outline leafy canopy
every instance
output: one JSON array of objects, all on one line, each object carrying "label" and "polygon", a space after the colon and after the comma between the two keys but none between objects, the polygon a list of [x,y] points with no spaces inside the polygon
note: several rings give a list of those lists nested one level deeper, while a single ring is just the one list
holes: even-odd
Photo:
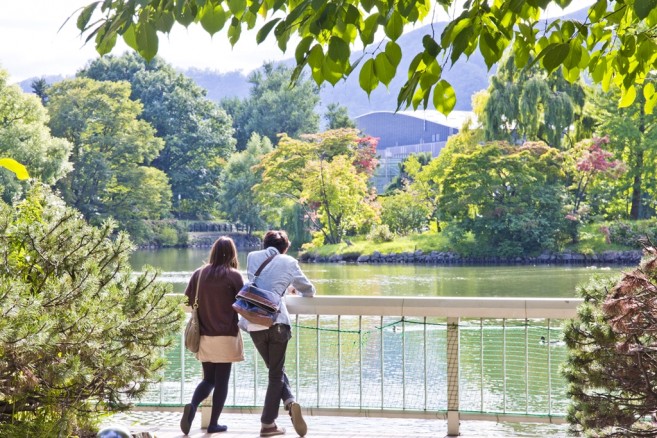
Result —
[{"label": "leafy canopy", "polygon": [[[168,34],[176,23],[186,27],[198,22],[211,36],[225,28],[231,45],[237,43],[243,30],[258,27],[256,41],[260,43],[272,35],[285,53],[293,35],[299,39],[294,52],[296,64],[293,79],[307,66],[317,84],[328,82],[334,85],[359,68],[360,87],[369,94],[380,84],[388,86],[395,76],[403,51],[396,42],[403,33],[405,25],[418,23],[431,14],[433,2],[429,0],[405,0],[392,2],[380,0],[240,0],[182,0],[165,2],[160,0],[106,0],[90,3],[77,15],[77,26],[95,45],[100,54],[110,53],[119,36],[146,59],[152,59],[158,52],[159,33]],[[542,14],[550,4],[566,8],[573,0],[468,0],[453,13],[453,17],[441,34],[426,33],[407,71],[408,79],[398,92],[398,106],[432,106],[447,115],[454,107],[456,98],[453,88],[442,76],[443,71],[464,57],[468,57],[478,50],[482,54],[489,69],[499,61],[509,46],[519,67],[533,60],[550,73],[562,65],[566,79],[574,82],[585,71],[606,90],[614,83],[623,90],[619,103],[622,107],[631,104],[637,96],[637,87],[657,62],[657,45],[652,36],[657,25],[657,1],[599,0],[590,6],[586,21],[558,19],[548,24],[540,21]],[[652,109],[657,99],[654,87],[646,90],[646,107]],[[435,4],[447,10],[456,4],[456,0],[437,0]],[[364,47],[363,56],[352,60],[352,48],[357,45]],[[380,30],[387,36],[387,42],[374,45],[374,39]]]}]

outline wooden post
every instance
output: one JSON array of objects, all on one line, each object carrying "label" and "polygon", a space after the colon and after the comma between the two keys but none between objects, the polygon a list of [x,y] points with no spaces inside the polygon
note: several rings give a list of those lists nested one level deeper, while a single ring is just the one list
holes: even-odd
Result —
[{"label": "wooden post", "polygon": [[459,415],[459,364],[460,360],[459,353],[459,317],[447,317],[447,411],[447,436],[457,436],[460,434],[459,429],[459,424],[460,420]]}]

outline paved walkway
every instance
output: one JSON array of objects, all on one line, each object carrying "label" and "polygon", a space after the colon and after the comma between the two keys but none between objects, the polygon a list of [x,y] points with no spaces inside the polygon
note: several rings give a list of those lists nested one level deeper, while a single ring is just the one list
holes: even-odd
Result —
[{"label": "paved walkway", "polygon": [[[438,438],[446,436],[447,427],[445,420],[322,416],[313,416],[305,415],[308,426],[307,438],[400,438]],[[566,437],[567,426],[561,425],[518,423],[499,423],[483,421],[466,421],[461,423],[461,437],[467,438],[510,437]],[[136,411],[115,415],[104,422],[104,426],[113,425],[120,425],[134,432],[150,432],[155,438],[180,438],[184,437],[179,428],[180,412],[144,411]],[[228,426],[228,432],[209,434],[200,429],[200,418],[195,419],[189,437],[196,438],[204,437],[225,438],[259,438],[259,414],[223,413],[219,422]],[[289,418],[281,415],[277,423],[287,429],[286,438],[297,438]]]}]

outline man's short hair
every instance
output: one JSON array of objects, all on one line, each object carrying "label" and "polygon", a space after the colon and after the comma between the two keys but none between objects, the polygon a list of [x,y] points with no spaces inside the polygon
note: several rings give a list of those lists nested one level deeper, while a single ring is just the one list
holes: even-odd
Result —
[{"label": "man's short hair", "polygon": [[263,245],[265,249],[271,247],[275,248],[282,254],[288,249],[290,244],[288,236],[286,232],[282,230],[269,230],[265,235],[263,241]]}]

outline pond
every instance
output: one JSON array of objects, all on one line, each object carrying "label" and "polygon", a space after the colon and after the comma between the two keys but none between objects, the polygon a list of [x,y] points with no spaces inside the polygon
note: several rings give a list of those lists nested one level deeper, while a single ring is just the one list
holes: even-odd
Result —
[{"label": "pond", "polygon": [[[473,297],[546,297],[563,298],[576,297],[576,286],[588,281],[595,275],[606,277],[617,275],[630,267],[601,265],[587,266],[548,265],[486,266],[383,264],[346,264],[324,263],[320,264],[302,264],[302,269],[316,286],[318,294],[328,295],[412,296]],[[133,254],[131,262],[136,271],[146,264],[159,268],[162,273],[159,280],[172,283],[174,292],[182,293],[192,273],[208,257],[209,249],[205,248],[141,250]],[[240,270],[245,273],[247,251],[241,250],[240,255]]]}]

